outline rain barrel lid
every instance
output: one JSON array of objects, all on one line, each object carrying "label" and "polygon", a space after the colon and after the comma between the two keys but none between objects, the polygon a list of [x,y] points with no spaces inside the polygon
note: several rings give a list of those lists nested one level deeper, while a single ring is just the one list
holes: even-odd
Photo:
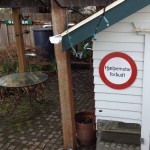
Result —
[{"label": "rain barrel lid", "polygon": [[49,31],[53,29],[50,28],[36,28],[32,30],[36,31]]}]

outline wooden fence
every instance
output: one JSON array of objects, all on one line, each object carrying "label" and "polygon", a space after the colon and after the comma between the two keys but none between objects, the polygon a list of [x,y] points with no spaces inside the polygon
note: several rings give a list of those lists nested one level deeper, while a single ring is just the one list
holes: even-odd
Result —
[{"label": "wooden fence", "polygon": [[[25,46],[34,46],[34,40],[33,33],[33,29],[40,28],[45,24],[50,24],[51,20],[51,14],[49,13],[32,13],[32,14],[27,13],[22,15],[27,16],[29,16],[29,19],[33,21],[33,24],[31,25],[22,25],[22,30],[28,30],[31,32],[28,34],[24,34],[24,42]],[[13,44],[15,44],[15,39],[14,26],[12,25],[8,25],[4,24],[4,20],[12,20],[12,14],[11,14],[3,13],[5,14],[0,14],[0,49],[6,48],[7,47]],[[78,14],[73,14],[69,16],[70,23],[71,22],[75,22],[75,23],[79,22],[84,19],[83,16],[82,16]]]}]

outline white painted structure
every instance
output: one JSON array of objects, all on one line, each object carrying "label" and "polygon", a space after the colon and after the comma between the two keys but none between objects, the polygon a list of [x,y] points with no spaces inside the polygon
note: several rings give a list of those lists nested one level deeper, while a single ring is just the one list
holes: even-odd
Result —
[{"label": "white painted structure", "polygon": [[[137,12],[108,28],[102,32],[97,34],[97,40],[93,44],[93,56],[94,78],[94,82],[95,86],[94,90],[95,94],[95,106],[96,120],[100,119],[103,120],[108,120],[119,121],[129,123],[136,123],[141,125],[141,136],[144,140],[144,144],[141,145],[141,150],[149,150],[150,136],[150,116],[149,118],[150,112],[150,5]],[[137,68],[137,76],[134,83],[129,87],[124,89],[118,90],[111,88],[104,84],[99,74],[99,66],[102,59],[108,54],[113,52],[120,52],[124,53],[128,55],[135,61]]]}]

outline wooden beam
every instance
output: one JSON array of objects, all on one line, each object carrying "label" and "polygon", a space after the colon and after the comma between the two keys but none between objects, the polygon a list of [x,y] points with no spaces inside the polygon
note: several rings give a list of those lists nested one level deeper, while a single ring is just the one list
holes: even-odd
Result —
[{"label": "wooden beam", "polygon": [[[75,149],[76,145],[76,137],[75,122],[74,103],[73,91],[72,84],[71,68],[70,59],[70,52],[62,52],[62,43],[57,44],[59,45],[55,45],[55,55],[57,63],[58,73],[59,87],[60,99],[62,118],[62,123],[63,135],[64,145],[64,149],[68,149],[66,148],[69,147],[73,149]],[[58,6],[56,2],[53,0],[51,0],[51,10],[53,29],[54,35],[61,33],[65,30],[66,24],[66,18],[65,9],[62,8]]]},{"label": "wooden beam", "polygon": [[[12,8],[12,13],[14,22],[14,26],[16,41],[16,46],[18,58],[19,66],[19,72],[25,72],[26,70],[25,54],[24,45],[22,30],[22,28],[20,16],[21,15],[20,8],[18,7],[14,7],[16,8]],[[16,35],[17,34],[19,35]]]}]

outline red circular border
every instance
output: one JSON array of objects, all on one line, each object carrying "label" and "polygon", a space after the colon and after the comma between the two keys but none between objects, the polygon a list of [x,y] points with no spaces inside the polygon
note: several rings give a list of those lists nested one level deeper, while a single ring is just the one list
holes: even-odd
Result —
[{"label": "red circular border", "polygon": [[[102,60],[99,66],[99,73],[101,78],[106,85],[112,88],[117,89],[123,89],[128,87],[135,81],[137,74],[137,69],[136,65],[134,61],[131,57],[126,54],[119,52],[115,52],[111,53],[105,56]],[[129,80],[126,82],[122,84],[115,84],[109,81],[106,77],[104,71],[104,67],[108,60],[112,59],[113,58],[115,57],[119,57],[125,59],[130,65],[132,69],[132,74]]]}]

